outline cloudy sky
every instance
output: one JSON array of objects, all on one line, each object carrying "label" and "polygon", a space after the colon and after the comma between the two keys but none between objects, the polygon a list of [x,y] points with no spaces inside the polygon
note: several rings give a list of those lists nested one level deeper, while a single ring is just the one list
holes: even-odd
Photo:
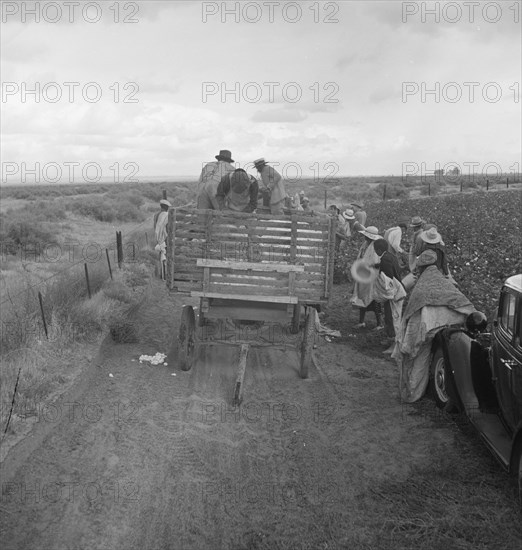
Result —
[{"label": "cloudy sky", "polygon": [[1,37],[2,118],[1,122],[3,175],[11,174],[7,181],[34,181],[34,174],[22,174],[23,162],[28,171],[40,163],[39,177],[50,180],[61,170],[65,179],[74,166],[75,182],[81,182],[83,170],[92,179],[98,170],[103,178],[132,176],[143,181],[149,176],[198,176],[203,163],[211,161],[220,149],[230,149],[240,167],[261,156],[284,167],[288,176],[341,175],[401,174],[457,162],[465,173],[474,162],[479,173],[488,163],[495,163],[508,173],[521,158],[521,43],[520,2],[478,3],[471,15],[469,3],[439,2],[438,14],[432,13],[436,3],[383,1],[291,2],[216,2],[178,1],[116,2],[112,1],[68,6],[60,2],[39,2],[33,15],[34,2],[2,2]]}]

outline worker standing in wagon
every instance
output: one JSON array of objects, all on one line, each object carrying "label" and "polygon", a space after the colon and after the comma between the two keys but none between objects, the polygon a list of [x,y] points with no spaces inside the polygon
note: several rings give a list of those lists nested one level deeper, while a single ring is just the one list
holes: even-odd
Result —
[{"label": "worker standing in wagon", "polygon": [[242,212],[254,212],[257,207],[259,188],[257,181],[249,176],[243,169],[237,169],[233,172],[228,174],[222,178],[217,188],[216,199],[220,210],[227,209]]},{"label": "worker standing in wagon", "polygon": [[254,161],[254,165],[260,175],[262,183],[270,192],[270,210],[273,215],[283,214],[283,209],[287,195],[282,177],[272,166],[268,166],[264,158],[261,158]]},{"label": "worker standing in wagon", "polygon": [[208,163],[203,167],[198,183],[197,209],[218,209],[218,204],[216,200],[216,194],[217,188],[222,178],[229,173],[234,171],[234,161],[229,150],[220,150],[219,154],[215,156],[216,161]]}]

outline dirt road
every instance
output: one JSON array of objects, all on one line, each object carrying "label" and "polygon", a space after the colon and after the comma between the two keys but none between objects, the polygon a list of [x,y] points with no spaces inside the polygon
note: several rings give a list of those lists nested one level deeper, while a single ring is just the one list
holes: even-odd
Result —
[{"label": "dirt road", "polygon": [[[433,408],[402,406],[397,399],[395,368],[392,362],[361,354],[348,344],[329,344],[320,339],[308,381],[299,379],[297,357],[294,351],[252,350],[249,355],[243,405],[234,411],[230,405],[238,348],[211,346],[200,349],[196,366],[189,373],[178,370],[173,352],[167,359],[168,366],[152,366],[138,361],[139,355],[168,351],[180,317],[182,298],[170,296],[156,280],[153,297],[138,315],[138,344],[115,344],[108,338],[73,388],[51,407],[43,408],[31,435],[11,450],[2,464],[1,536],[4,549],[75,550],[351,548],[491,548],[511,529],[510,541],[522,540],[519,528],[513,522],[517,512],[507,496],[507,482],[487,452],[446,419],[437,418]],[[458,545],[448,544],[456,508],[475,522],[472,528],[458,530]],[[481,487],[488,498],[480,498],[480,514],[495,518],[495,526],[476,520],[476,501]],[[476,461],[489,477],[477,475]],[[449,483],[441,489],[441,478]]]}]

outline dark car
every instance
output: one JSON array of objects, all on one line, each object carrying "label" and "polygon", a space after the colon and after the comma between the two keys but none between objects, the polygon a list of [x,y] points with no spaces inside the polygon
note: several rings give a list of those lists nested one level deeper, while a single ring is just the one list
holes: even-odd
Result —
[{"label": "dark car", "polygon": [[434,340],[433,357],[431,365],[431,379],[432,393],[439,406],[444,406],[449,410],[455,409],[465,414],[478,431],[486,444],[507,471],[518,478],[519,498],[522,506],[522,275],[516,275],[507,279],[501,289],[497,313],[491,333],[486,333],[487,321],[483,314],[476,312],[469,315],[464,326],[450,326],[439,332]]}]

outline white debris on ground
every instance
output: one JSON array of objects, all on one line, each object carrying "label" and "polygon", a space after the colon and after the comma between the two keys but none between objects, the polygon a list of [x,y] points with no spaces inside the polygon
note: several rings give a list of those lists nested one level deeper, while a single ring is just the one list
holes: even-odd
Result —
[{"label": "white debris on ground", "polygon": [[162,365],[166,365],[168,364],[163,361],[166,359],[167,355],[159,352],[154,355],[155,356],[146,355],[142,355],[138,358],[140,363],[144,362],[149,362],[153,365],[164,364]]}]

